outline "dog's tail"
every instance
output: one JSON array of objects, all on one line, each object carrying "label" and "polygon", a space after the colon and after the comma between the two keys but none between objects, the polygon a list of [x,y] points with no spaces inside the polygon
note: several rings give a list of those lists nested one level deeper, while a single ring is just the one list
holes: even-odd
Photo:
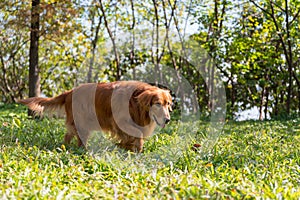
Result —
[{"label": "dog's tail", "polygon": [[57,112],[60,113],[63,109],[65,104],[66,98],[71,92],[72,91],[68,91],[58,96],[52,98],[34,97],[26,99],[20,100],[17,102],[27,106],[29,109],[33,111],[35,115],[42,115],[44,112],[49,113]]}]

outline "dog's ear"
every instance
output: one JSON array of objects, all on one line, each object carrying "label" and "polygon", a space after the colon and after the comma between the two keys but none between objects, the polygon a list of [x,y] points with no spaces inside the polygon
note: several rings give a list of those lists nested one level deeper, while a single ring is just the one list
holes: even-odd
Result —
[{"label": "dog's ear", "polygon": [[138,102],[141,106],[144,106],[149,108],[152,104],[153,99],[155,95],[155,92],[147,90],[143,92],[136,97],[136,98]]}]

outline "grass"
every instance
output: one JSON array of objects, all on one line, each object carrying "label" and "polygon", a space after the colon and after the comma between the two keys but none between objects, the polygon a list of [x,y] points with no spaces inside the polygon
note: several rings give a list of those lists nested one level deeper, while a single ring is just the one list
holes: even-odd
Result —
[{"label": "grass", "polygon": [[[175,122],[164,129],[159,130],[159,134],[154,135],[145,144],[144,153],[138,154],[127,152],[116,147],[103,137],[94,154],[76,147],[75,143],[69,146],[64,146],[62,142],[65,129],[62,120],[51,119],[31,120],[26,117],[26,108],[16,105],[0,105],[0,199],[98,199],[102,198],[109,199],[250,199],[300,199],[300,118],[286,121],[244,122],[229,122],[224,126],[223,131],[216,144],[210,153],[203,155],[191,148],[194,143],[203,143],[203,137],[209,129],[207,122],[187,123],[180,126]],[[179,139],[184,138],[192,132],[194,137],[184,143]],[[193,130],[189,128],[196,125],[197,129]]]}]

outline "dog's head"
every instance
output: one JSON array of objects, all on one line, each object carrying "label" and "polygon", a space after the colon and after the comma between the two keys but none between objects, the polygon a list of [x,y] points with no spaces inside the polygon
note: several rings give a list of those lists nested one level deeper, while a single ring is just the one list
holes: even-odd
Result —
[{"label": "dog's head", "polygon": [[169,90],[162,89],[158,88],[153,88],[149,90],[146,90],[139,95],[137,97],[139,104],[143,107],[149,111],[149,115],[151,120],[152,120],[158,125],[162,127],[164,127],[170,120],[170,113],[172,110],[172,98]]}]

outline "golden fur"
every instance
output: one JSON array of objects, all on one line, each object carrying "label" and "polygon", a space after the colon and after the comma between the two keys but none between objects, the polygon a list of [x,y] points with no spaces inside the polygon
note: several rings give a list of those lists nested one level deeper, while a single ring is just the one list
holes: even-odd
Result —
[{"label": "golden fur", "polygon": [[18,101],[27,106],[40,116],[43,112],[56,111],[63,109],[66,115],[66,122],[67,132],[64,139],[65,143],[69,144],[73,137],[77,137],[78,141],[78,146],[86,146],[89,135],[91,131],[100,129],[110,134],[112,138],[119,142],[119,146],[128,150],[141,152],[145,138],[152,135],[154,128],[158,125],[162,127],[170,120],[170,115],[172,99],[169,91],[142,82],[134,81],[116,81],[118,82],[93,84],[85,84],[66,92],[54,98],[49,98],[35,97]]}]

